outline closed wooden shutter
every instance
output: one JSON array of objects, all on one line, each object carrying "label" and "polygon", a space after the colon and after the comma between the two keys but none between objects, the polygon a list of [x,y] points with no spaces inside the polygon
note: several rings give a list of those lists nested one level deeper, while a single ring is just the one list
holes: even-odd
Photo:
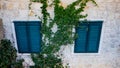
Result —
[{"label": "closed wooden shutter", "polygon": [[40,52],[41,42],[40,26],[40,21],[14,21],[16,36],[18,48],[19,53],[33,53]]},{"label": "closed wooden shutter", "polygon": [[77,39],[75,41],[74,52],[77,53],[96,53],[100,50],[97,49],[99,49],[100,35],[101,35],[102,23],[104,22],[100,21],[90,21],[86,22],[80,23],[80,28],[79,26],[76,30],[76,32],[78,35]]}]

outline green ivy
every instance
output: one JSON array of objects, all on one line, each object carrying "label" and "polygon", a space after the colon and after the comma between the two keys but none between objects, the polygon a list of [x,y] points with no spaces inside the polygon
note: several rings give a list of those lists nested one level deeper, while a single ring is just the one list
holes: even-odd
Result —
[{"label": "green ivy", "polygon": [[[62,64],[62,60],[59,58],[58,58],[52,54],[40,54],[38,55],[34,55],[37,57],[32,57],[35,63],[35,64],[34,68],[63,68]],[[33,56],[33,55],[32,54],[32,56]]]},{"label": "green ivy", "polygon": [[[49,6],[48,4],[48,0],[30,0],[33,2],[38,2],[42,4],[42,8],[41,6],[43,16],[42,23],[42,31],[41,31],[43,35],[42,46],[42,52],[39,54],[33,54],[32,56],[33,60],[35,63],[35,65],[40,66],[44,66],[41,68],[48,68],[46,67],[53,68],[63,68],[62,63],[62,62],[55,54],[59,51],[61,46],[71,44],[73,43],[76,37],[76,35],[74,31],[73,33],[73,29],[77,27],[78,27],[79,21],[81,19],[83,19],[87,17],[87,14],[83,15],[82,12],[84,12],[84,8],[85,8],[87,3],[90,1],[94,3],[96,5],[97,5],[95,1],[93,0],[78,0],[69,5],[65,8],[61,5],[60,6],[61,1],[59,0],[51,0],[52,2],[52,8],[53,6],[54,8],[54,18],[50,18],[50,14],[47,11],[47,7],[50,7],[51,7],[51,5]],[[55,24],[57,25],[57,31],[55,33],[51,31],[53,30],[52,29]],[[60,67],[53,67],[59,63],[60,65]],[[45,55],[48,57],[43,57],[43,55]],[[75,7],[77,6],[78,8]],[[57,62],[58,60],[59,62]],[[50,25],[47,25],[48,24]]]},{"label": "green ivy", "polygon": [[0,41],[0,68],[23,68],[22,65],[23,60],[16,60],[17,56],[17,53],[15,48],[13,47],[11,42],[9,41],[11,40],[3,39],[1,40]]}]

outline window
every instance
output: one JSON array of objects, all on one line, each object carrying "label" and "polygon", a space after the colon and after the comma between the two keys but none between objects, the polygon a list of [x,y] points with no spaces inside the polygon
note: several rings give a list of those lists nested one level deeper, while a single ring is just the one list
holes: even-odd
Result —
[{"label": "window", "polygon": [[36,53],[40,52],[41,40],[40,27],[41,29],[40,23],[42,22],[38,21],[14,21],[14,23],[16,35],[17,42],[18,48],[19,53]]},{"label": "window", "polygon": [[78,35],[77,40],[76,38],[75,43],[74,52],[77,53],[97,53],[99,48],[99,44],[101,32],[102,25],[102,21],[90,21],[88,22],[83,22],[78,25],[80,25],[77,29],[76,27],[76,32]]}]

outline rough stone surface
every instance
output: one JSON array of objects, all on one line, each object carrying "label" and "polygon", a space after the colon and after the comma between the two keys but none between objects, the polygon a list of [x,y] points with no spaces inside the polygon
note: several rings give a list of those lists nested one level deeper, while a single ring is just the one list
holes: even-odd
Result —
[{"label": "rough stone surface", "polygon": [[[74,45],[71,45],[64,47],[64,50],[62,50],[62,47],[60,52],[63,53],[63,60],[64,64],[65,64],[69,63],[70,67],[71,68],[120,68],[120,0],[96,0],[96,1],[98,5],[97,7],[90,2],[85,9],[85,12],[83,12],[88,14],[87,20],[104,20],[103,25],[101,37],[100,44],[99,53],[78,53],[74,53]],[[18,20],[22,21],[23,20],[38,20],[35,16],[34,18],[34,14],[39,14],[40,18],[42,15],[39,8],[40,6],[42,6],[37,3],[33,3],[32,8],[30,11],[28,8],[29,0],[0,0],[0,17],[3,21],[4,29],[5,27],[5,37],[9,39],[14,42],[15,42],[15,36],[13,26],[13,21]],[[64,7],[74,1],[76,0],[62,0],[61,6],[62,4]],[[53,10],[52,9],[54,8],[48,8],[48,10],[51,14],[51,16],[54,16]],[[26,60],[26,63],[31,62],[31,60]],[[28,54],[25,58],[29,58]],[[32,65],[31,63],[28,64]],[[1,31],[0,33],[1,35]]]}]

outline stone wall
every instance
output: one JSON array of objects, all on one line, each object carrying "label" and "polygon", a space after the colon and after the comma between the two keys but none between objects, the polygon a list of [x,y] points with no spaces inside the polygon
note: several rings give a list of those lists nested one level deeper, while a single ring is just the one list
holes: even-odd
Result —
[{"label": "stone wall", "polygon": [[[120,68],[120,0],[96,0],[98,6],[96,6],[90,3],[87,4],[89,5],[85,8],[85,12],[83,12],[88,14],[87,20],[104,20],[103,25],[101,37],[100,44],[99,53],[79,53],[75,54],[73,51],[74,49],[74,45],[65,46],[63,51],[61,47],[61,52],[63,55],[63,60],[64,64],[65,64],[69,63],[70,67],[71,68]],[[14,33],[13,24],[12,22],[15,20],[38,20],[35,16],[34,18],[34,13],[37,14],[39,14],[41,17],[41,13],[38,11],[40,10],[39,7],[42,6],[38,3],[33,3],[32,8],[32,10],[29,10],[28,8],[29,0],[0,0],[0,18],[2,18],[5,31],[5,37],[9,39],[14,42],[15,41],[15,37]],[[62,0],[62,5],[65,7],[73,1],[75,0]],[[49,12],[54,16],[53,9],[54,8],[48,8]],[[28,63],[30,62],[28,59]],[[25,56],[24,57],[25,59]]]}]

